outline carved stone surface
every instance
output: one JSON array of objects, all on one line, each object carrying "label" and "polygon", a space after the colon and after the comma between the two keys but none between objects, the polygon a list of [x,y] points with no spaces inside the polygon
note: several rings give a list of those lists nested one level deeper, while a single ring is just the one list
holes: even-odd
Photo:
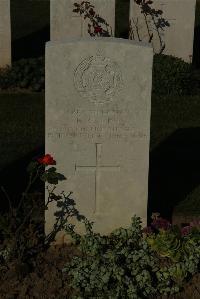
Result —
[{"label": "carved stone surface", "polygon": [[11,30],[10,11],[10,0],[1,0],[0,3],[0,68],[11,64]]},{"label": "carved stone surface", "polygon": [[158,33],[154,24],[152,20],[149,16],[145,19],[144,14],[141,14],[140,6],[137,5],[134,0],[130,0],[130,20],[132,24],[133,31],[136,41],[140,40],[144,42],[149,42],[149,36],[153,33],[152,45],[155,53],[158,53],[160,49],[160,38],[165,42],[165,48],[162,54],[171,55],[181,58],[187,62],[191,62],[193,53],[194,21],[195,23],[195,12],[196,0],[153,0],[153,4],[150,7],[163,11],[163,14],[158,17],[161,17],[168,21],[170,26],[165,28]]},{"label": "carved stone surface", "polygon": [[80,96],[85,97],[94,102],[100,103],[104,103],[113,99],[117,91],[122,85],[122,77],[120,69],[118,65],[109,58],[98,55],[96,55],[85,59],[80,63],[76,69],[74,76],[74,83],[75,87],[80,94]]},{"label": "carved stone surface", "polygon": [[[89,37],[88,28],[88,19],[85,19],[81,16],[73,11],[74,7],[74,3],[80,3],[83,1],[77,0],[50,0],[50,15],[51,21],[50,19],[51,27],[50,25],[51,37],[52,41],[60,40],[71,37]],[[111,26],[113,34],[114,36],[115,26],[115,0],[91,0],[90,3],[94,5],[94,9],[99,16],[105,19],[107,23]]]},{"label": "carved stone surface", "polygon": [[[58,171],[64,174],[68,179],[58,184],[57,191],[73,192],[72,196],[77,205],[77,209],[90,220],[95,222],[94,231],[104,234],[109,234],[112,230],[121,226],[128,227],[131,221],[131,217],[135,214],[141,217],[144,225],[146,225],[147,211],[148,176],[150,125],[151,91],[153,51],[151,47],[127,40],[110,38],[103,38],[93,39],[89,38],[60,42],[47,43],[46,52],[46,152],[51,153],[57,162]],[[51,204],[46,214],[46,233],[50,232],[54,222],[55,204]],[[77,232],[84,233],[84,227],[75,221]],[[70,239],[62,231],[56,240],[64,237],[67,243]]]}]

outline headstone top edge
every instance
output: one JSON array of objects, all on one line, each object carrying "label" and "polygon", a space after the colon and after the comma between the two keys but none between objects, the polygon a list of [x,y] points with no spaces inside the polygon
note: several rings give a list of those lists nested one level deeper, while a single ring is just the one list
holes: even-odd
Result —
[{"label": "headstone top edge", "polygon": [[46,48],[52,47],[58,45],[74,43],[95,43],[101,41],[99,42],[110,43],[115,43],[119,44],[122,43],[124,44],[148,48],[151,49],[153,49],[151,44],[143,42],[139,42],[131,40],[121,38],[107,37],[103,37],[93,38],[90,37],[86,38],[68,38],[57,41],[48,41],[46,44]]}]

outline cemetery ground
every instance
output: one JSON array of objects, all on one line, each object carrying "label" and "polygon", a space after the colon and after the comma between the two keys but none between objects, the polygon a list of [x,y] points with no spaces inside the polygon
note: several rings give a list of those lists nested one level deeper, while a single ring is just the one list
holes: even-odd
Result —
[{"label": "cemetery ground", "polygon": [[[156,94],[156,92],[152,93],[151,105],[150,167],[149,172],[149,196],[148,219],[150,223],[151,213],[159,211],[163,217],[171,220],[174,206],[181,202],[193,193],[197,202],[200,196],[200,183],[199,179],[200,169],[200,120],[199,116],[200,106],[200,90],[192,95]],[[0,154],[2,158],[0,162],[0,181],[6,191],[6,194],[0,189],[1,211],[6,212],[8,207],[7,193],[12,199],[12,204],[16,204],[19,196],[24,190],[28,181],[28,176],[26,170],[27,166],[32,159],[44,155],[44,147],[45,131],[44,124],[45,118],[44,91],[39,91],[26,90],[18,88],[14,93],[11,89],[0,91]],[[68,279],[67,274],[62,274],[61,270],[72,257],[81,255],[76,246],[63,245],[61,246],[53,246],[44,253],[39,254],[34,261],[34,268],[30,271],[26,264],[20,264],[17,259],[10,265],[10,270],[4,272],[5,268],[0,268],[0,299],[28,298],[33,299],[58,299],[71,298],[73,291],[68,285]],[[19,12],[12,21],[18,25],[14,27],[14,59],[43,55],[44,45],[40,43],[40,48],[35,45],[44,38],[48,39],[48,20],[49,16],[46,12],[49,5],[48,1],[41,1],[41,10],[37,8],[36,2],[23,0],[11,0],[11,9]],[[147,299],[200,299],[200,277],[197,273],[189,282],[185,283],[184,288],[178,295],[152,297]],[[38,208],[43,214],[44,184],[40,182],[35,187],[36,199],[42,205]],[[21,6],[26,7],[26,15],[34,15],[28,26],[18,21],[23,18]],[[117,24],[118,35],[126,37],[126,27],[121,24]],[[24,237],[34,241],[34,232],[30,229]],[[121,7],[118,0],[117,10],[121,12]],[[37,90],[37,83],[32,86]],[[33,31],[32,22],[36,27]],[[169,85],[169,90],[174,88]],[[39,34],[34,33],[38,30]]]},{"label": "cemetery ground", "polygon": [[[150,181],[149,185],[150,199],[156,199],[156,208],[162,211],[162,216],[169,216],[171,210],[167,210],[171,204],[181,201],[183,196],[190,190],[199,184],[198,178],[195,183],[194,178],[199,176],[199,149],[198,145],[200,126],[199,113],[200,107],[199,94],[191,96],[177,96],[172,95],[166,96],[159,96],[153,93],[152,97],[151,120],[150,172]],[[27,181],[26,167],[32,158],[44,154],[44,92],[33,92],[27,91],[26,93],[20,92],[11,93],[3,91],[0,95],[1,133],[1,157],[5,157],[1,161],[1,183],[5,188],[10,196],[16,200],[19,193],[23,191]],[[15,267],[8,272],[1,282],[0,294],[2,292],[2,298],[12,299],[15,293],[19,298],[44,298],[70,298],[72,289],[67,286],[67,276],[61,275],[60,270],[74,255],[78,253],[76,246],[63,245],[53,247],[43,256],[41,255],[37,260],[37,270],[28,275],[23,279],[17,277]],[[192,281],[185,285],[185,290],[177,295],[171,296],[171,298],[182,299],[199,298],[198,288],[199,280],[199,275],[195,275]],[[166,181],[157,182],[158,177],[154,173],[153,169],[159,168],[158,172]],[[180,168],[179,174],[176,171],[178,155],[183,157],[180,161],[183,165],[178,164]],[[36,191],[43,193],[43,185],[39,183],[36,187]],[[169,165],[169,167],[162,169],[158,167],[161,162],[161,167]],[[161,154],[161,159],[156,161],[154,157],[159,157]],[[172,182],[174,178],[173,174],[175,171],[176,181]],[[179,130],[184,132],[176,136]],[[185,148],[181,148],[183,140]],[[162,149],[162,142],[164,145],[164,153]],[[160,182],[163,188],[157,186]],[[171,190],[171,194],[168,193],[167,189]],[[194,181],[189,181],[190,176]],[[171,155],[167,154],[171,149]],[[166,201],[163,206],[160,204]],[[182,187],[184,192],[180,192]],[[194,175],[190,174],[193,170]],[[188,187],[186,180],[188,178]],[[155,185],[152,188],[151,183]],[[9,288],[10,292],[6,292]],[[166,163],[163,164],[164,159]]]}]

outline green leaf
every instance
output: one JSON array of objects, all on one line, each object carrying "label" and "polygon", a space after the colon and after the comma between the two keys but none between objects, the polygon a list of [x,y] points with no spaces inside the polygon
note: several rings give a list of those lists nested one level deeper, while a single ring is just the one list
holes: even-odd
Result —
[{"label": "green leaf", "polygon": [[67,180],[65,179],[67,178],[63,175],[59,173],[57,173],[57,177],[59,181]]},{"label": "green leaf", "polygon": [[51,167],[47,169],[47,172],[56,172],[56,168],[55,167]]}]

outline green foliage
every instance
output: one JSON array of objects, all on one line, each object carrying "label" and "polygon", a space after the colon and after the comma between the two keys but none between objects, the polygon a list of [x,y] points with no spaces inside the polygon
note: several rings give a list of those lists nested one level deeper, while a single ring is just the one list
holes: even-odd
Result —
[{"label": "green foliage", "polygon": [[[154,25],[154,30],[152,31],[155,31],[159,38],[159,50],[157,50],[160,55],[164,50],[165,48],[165,42],[163,38],[161,32],[165,31],[165,27],[170,27],[170,24],[167,19],[165,19],[163,15],[163,11],[161,9],[157,9],[156,6],[150,7],[153,3],[153,1],[134,0],[135,3],[139,6],[142,17],[143,18],[145,19],[146,32],[148,33],[148,44],[149,42],[150,44],[153,39],[154,35],[154,33],[149,30],[149,23],[151,23],[153,27]],[[141,35],[140,27],[138,24],[137,19],[131,18],[129,24],[129,39],[143,41]],[[155,52],[154,45],[152,44],[154,52]]]},{"label": "green foliage", "polygon": [[177,237],[174,233],[170,231],[170,232],[165,230],[161,230],[158,235],[154,234],[150,235],[147,239],[148,244],[152,247],[152,249],[156,251],[161,257],[168,257],[176,261],[181,257],[181,243],[180,238]]},{"label": "green foliage", "polygon": [[65,180],[66,178],[61,174],[57,172],[55,167],[51,167],[42,174],[40,178],[41,178],[42,181],[47,182],[50,184],[52,184],[57,185],[59,181]]},{"label": "green foliage", "polygon": [[22,59],[13,63],[12,67],[8,67],[3,69],[0,69],[0,89],[5,89],[12,88],[10,89],[20,88],[24,88],[29,89],[33,91],[40,91],[44,89],[45,83],[44,57],[39,57],[41,58]]},{"label": "green foliage", "polygon": [[[186,281],[193,275],[198,272],[199,267],[200,263],[200,230],[198,226],[189,226],[185,227],[181,230],[176,226],[171,226],[164,230],[163,227],[157,228],[157,232],[155,231],[147,235],[146,239],[148,243],[155,253],[159,256],[160,260],[160,269],[156,273],[157,281],[157,287],[160,293],[166,295],[173,294],[179,291],[182,287],[185,281]],[[158,219],[154,219],[154,225],[159,222],[161,223],[160,218],[156,218]]]},{"label": "green foliage", "polygon": [[160,95],[191,95],[198,94],[200,87],[200,75],[199,71],[193,69],[192,65],[185,62],[182,59],[171,56],[160,54],[154,54],[153,75],[153,85],[152,89],[155,94]]},{"label": "green foliage", "polygon": [[[146,235],[142,230],[139,217],[133,216],[131,225],[128,229],[120,228],[115,230],[108,236],[102,236],[92,231],[92,223],[86,219],[84,220],[86,231],[85,236],[80,236],[72,229],[73,233],[72,236],[76,241],[82,253],[81,257],[79,256],[73,258],[65,267],[63,271],[68,273],[70,280],[70,286],[78,291],[78,295],[76,295],[72,298],[138,298],[136,299],[155,297],[160,294],[168,295],[179,292],[183,286],[184,282],[197,273],[200,260],[200,253],[199,230],[193,231],[189,236],[182,236],[180,230],[175,227],[170,227],[165,230],[161,228],[157,230],[157,233],[152,232]],[[166,223],[160,222],[163,226]],[[67,230],[68,234],[71,231]]]},{"label": "green foliage", "polygon": [[[57,233],[63,229],[64,225],[67,227],[67,221],[69,217],[77,217],[78,220],[84,218],[75,208],[75,202],[70,198],[71,192],[67,196],[63,191],[60,196],[55,194],[55,186],[58,182],[66,179],[63,175],[57,172],[55,167],[46,168],[53,164],[51,164],[52,159],[46,160],[46,165],[43,164],[44,158],[31,162],[26,169],[29,175],[29,180],[26,189],[22,194],[16,207],[12,206],[11,201],[5,189],[1,186],[2,191],[9,202],[9,212],[0,216],[0,273],[6,265],[7,270],[14,266],[18,277],[23,277],[32,271],[35,264],[35,258],[41,253],[45,253],[55,239]],[[48,235],[44,235],[44,210],[48,210],[48,205],[53,202],[57,202],[56,222],[54,225],[53,230]],[[47,201],[44,205],[43,199],[40,195],[31,192],[35,182],[39,179],[52,185],[51,189],[47,187],[48,195]]]},{"label": "green foliage", "polygon": [[89,35],[93,37],[97,36],[101,36],[108,37],[112,36],[112,29],[111,27],[103,17],[98,14],[98,12],[95,12],[95,6],[93,5],[88,1],[82,1],[80,4],[76,3],[74,3],[74,7],[73,12],[83,16],[84,20],[86,20],[88,27],[88,31]]},{"label": "green foliage", "polygon": [[152,255],[152,251],[145,240],[142,236],[141,222],[139,218],[133,216],[131,227],[127,229],[119,228],[112,232],[110,236],[101,236],[92,232],[92,224],[85,220],[84,222],[86,227],[86,235],[81,238],[79,246],[84,256],[80,257],[75,257],[70,264],[66,266],[63,270],[68,272],[72,279],[71,286],[79,290],[80,296],[75,298],[144,298],[149,296],[155,294],[156,290],[153,280],[157,266],[156,260]]},{"label": "green foliage", "polygon": [[193,254],[198,257],[200,253],[200,248],[196,247],[195,247],[200,241],[200,237],[199,232],[196,234],[192,235],[193,229],[191,232],[190,238],[182,237],[179,230],[172,229],[170,230],[160,230],[158,234],[152,234],[146,238],[148,243],[152,248],[154,250],[162,257],[167,257],[171,259],[172,261],[177,262],[187,258],[187,256]]},{"label": "green foliage", "polygon": [[[189,64],[178,58],[171,56],[159,54],[154,54],[153,77],[153,84],[152,89],[155,94],[160,95],[194,95],[199,93],[200,89],[200,74],[198,70],[194,70],[191,64]],[[39,58],[23,59],[13,63],[12,68],[8,67],[4,69],[0,69],[0,89],[21,89],[25,88],[34,91],[42,91],[45,87],[45,79],[44,57]]]},{"label": "green foliage", "polygon": [[[60,195],[55,194],[55,185],[66,177],[57,172],[56,167],[48,167],[57,164],[49,154],[43,157],[31,162],[27,168],[29,175],[29,182],[16,208],[12,207],[9,197],[3,187],[1,188],[9,202],[10,209],[8,214],[0,216],[0,230],[1,234],[0,247],[0,272],[8,271],[13,268],[19,279],[24,278],[36,268],[35,259],[41,254],[45,254],[56,237],[57,233],[64,230],[72,236],[79,252],[66,265],[62,272],[68,272],[69,279],[68,284],[75,292],[72,298],[100,298],[104,299],[127,298],[139,299],[148,298],[155,298],[161,294],[168,295],[179,292],[185,283],[198,272],[200,263],[200,228],[199,223],[192,223],[181,230],[171,225],[167,220],[162,219],[157,212],[152,216],[153,220],[151,226],[142,230],[140,217],[133,216],[130,228],[119,228],[115,230],[108,236],[102,236],[98,233],[94,233],[92,229],[93,223],[77,211],[74,200],[70,197],[72,192],[67,195],[63,191]],[[57,206],[57,210],[54,214],[55,218],[53,229],[49,234],[45,235],[43,231],[44,222],[43,213],[53,201]],[[48,197],[44,205],[42,198],[36,198],[37,194],[31,193],[31,189],[38,178],[48,183],[52,186],[47,185]],[[74,217],[85,224],[86,232],[83,237],[74,231],[75,226],[68,222],[70,217]]]}]

